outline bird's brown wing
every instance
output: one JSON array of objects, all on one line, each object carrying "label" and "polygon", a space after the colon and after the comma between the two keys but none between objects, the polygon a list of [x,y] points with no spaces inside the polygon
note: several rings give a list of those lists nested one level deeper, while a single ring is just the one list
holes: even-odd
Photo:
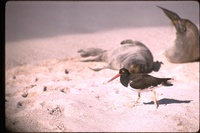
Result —
[{"label": "bird's brown wing", "polygon": [[132,78],[130,84],[130,86],[136,89],[144,89],[152,86],[156,86],[164,82],[165,82],[171,78],[158,78],[145,74],[141,75],[137,75],[137,77]]}]

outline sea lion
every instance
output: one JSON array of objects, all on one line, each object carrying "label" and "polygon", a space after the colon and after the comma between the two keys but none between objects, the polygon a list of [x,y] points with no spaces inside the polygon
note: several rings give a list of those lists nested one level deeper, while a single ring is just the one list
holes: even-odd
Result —
[{"label": "sea lion", "polygon": [[170,48],[165,50],[165,55],[169,62],[176,63],[183,63],[190,62],[194,61],[199,60],[199,42],[198,29],[196,25],[194,24],[189,20],[180,18],[177,14],[173,12],[158,6],[158,7],[164,11],[164,12],[169,18],[172,22],[176,29],[176,35],[175,44],[171,47]]},{"label": "sea lion", "polygon": [[90,68],[93,70],[98,71],[107,68],[118,70],[123,67],[127,69],[132,73],[149,73],[152,71],[157,71],[160,69],[161,63],[162,62],[154,62],[153,60],[153,56],[150,50],[142,43],[138,41],[134,41],[129,39],[127,40],[122,41],[120,46],[112,50],[108,50],[108,51],[97,48],[94,48],[82,49],[77,52],[83,57],[82,61],[86,62],[93,61],[101,61],[106,62],[109,64],[105,67],[101,68]]}]

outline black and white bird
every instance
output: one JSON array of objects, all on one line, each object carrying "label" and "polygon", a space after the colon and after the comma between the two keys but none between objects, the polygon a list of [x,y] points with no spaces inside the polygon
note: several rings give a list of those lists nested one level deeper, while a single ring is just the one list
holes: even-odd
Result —
[{"label": "black and white bird", "polygon": [[173,84],[166,82],[172,78],[160,78],[154,77],[150,75],[141,73],[135,73],[131,74],[126,68],[121,68],[118,74],[108,81],[109,82],[110,82],[120,76],[120,81],[122,85],[126,87],[130,86],[134,91],[138,92],[138,97],[134,103],[133,106],[137,103],[140,98],[140,93],[146,91],[152,91],[154,95],[154,103],[156,107],[157,109],[158,107],[158,103],[156,97],[156,93],[154,89],[156,88],[153,88],[161,84],[166,85],[171,85]]}]

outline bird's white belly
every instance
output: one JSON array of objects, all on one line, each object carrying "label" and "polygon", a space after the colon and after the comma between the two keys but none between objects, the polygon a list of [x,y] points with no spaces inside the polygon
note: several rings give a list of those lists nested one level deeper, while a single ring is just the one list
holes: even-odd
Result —
[{"label": "bird's white belly", "polygon": [[155,88],[151,87],[143,89],[135,89],[129,86],[128,87],[129,89],[133,91],[140,92],[146,92],[151,91]]},{"label": "bird's white belly", "polygon": [[133,91],[140,92],[145,92],[152,91],[154,88],[154,86],[149,87],[144,89],[136,89],[131,87],[130,84],[131,83],[129,83],[127,88]]}]

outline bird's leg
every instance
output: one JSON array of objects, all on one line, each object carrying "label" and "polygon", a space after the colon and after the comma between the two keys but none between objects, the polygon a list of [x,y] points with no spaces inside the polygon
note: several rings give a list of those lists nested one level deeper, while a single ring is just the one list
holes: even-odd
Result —
[{"label": "bird's leg", "polygon": [[154,103],[156,107],[157,108],[158,108],[158,104],[156,96],[156,93],[153,89],[152,91],[154,95]]},{"label": "bird's leg", "polygon": [[138,96],[136,100],[133,105],[133,107],[134,107],[136,103],[137,103],[140,98],[140,92],[138,92]]}]

